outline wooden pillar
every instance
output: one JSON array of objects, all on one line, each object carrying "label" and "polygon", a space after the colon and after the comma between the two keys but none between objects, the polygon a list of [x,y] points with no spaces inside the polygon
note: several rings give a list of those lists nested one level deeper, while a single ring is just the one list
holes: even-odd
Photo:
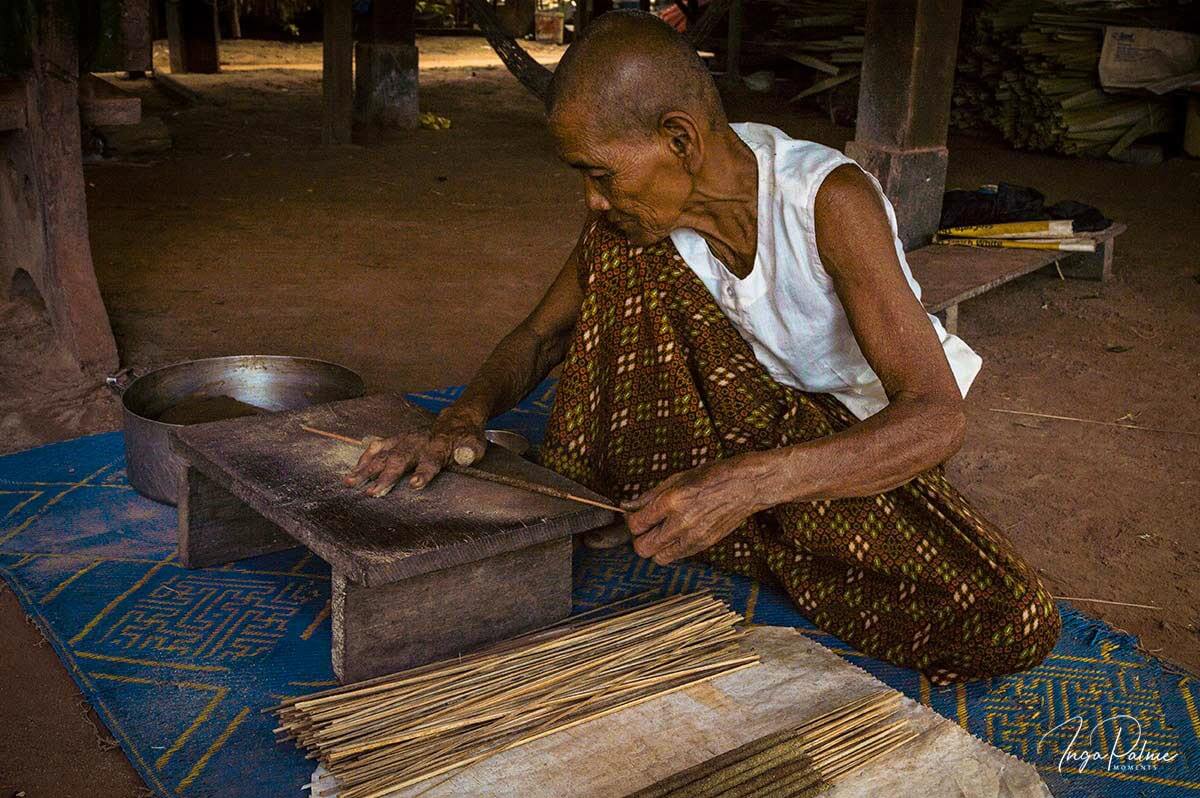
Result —
[{"label": "wooden pillar", "polygon": [[740,83],[740,57],[742,46],[742,32],[743,4],[742,0],[733,0],[729,8],[727,40],[726,65],[726,79],[732,81]]},{"label": "wooden pillar", "polygon": [[323,69],[322,88],[323,102],[322,141],[326,144],[349,144],[351,140],[353,105],[353,60],[352,5],[351,0],[324,0],[323,19]]},{"label": "wooden pillar", "polygon": [[961,13],[961,0],[869,0],[855,140],[848,143],[845,151],[878,178],[895,209],[902,241],[907,249],[926,243],[938,225],[948,157],[946,141]]},{"label": "wooden pillar", "polygon": [[373,0],[367,40],[358,42],[355,47],[355,118],[362,136],[369,139],[376,130],[417,127],[419,116],[418,87],[418,53],[415,43],[415,0]]},{"label": "wooden pillar", "polygon": [[116,369],[117,351],[95,277],[90,249],[82,162],[78,80],[78,43],[72,23],[58,16],[59,3],[39,4],[31,69],[15,81],[4,82],[4,105],[10,108],[0,132],[0,174],[0,294],[8,295],[19,269],[27,273],[41,295],[58,338],[86,373],[97,378]]},{"label": "wooden pillar", "polygon": [[215,73],[219,71],[219,35],[217,27],[216,0],[166,0],[168,42],[171,73]]},{"label": "wooden pillar", "polygon": [[415,44],[415,0],[373,0],[369,20],[369,40],[373,42]]},{"label": "wooden pillar", "polygon": [[168,44],[169,65],[172,73],[177,74],[186,72],[185,50],[182,17],[179,5],[183,0],[166,0],[165,6],[166,28]]},{"label": "wooden pillar", "polygon": [[574,36],[579,37],[590,22],[594,15],[594,0],[577,0],[574,28]]},{"label": "wooden pillar", "polygon": [[[153,69],[153,41],[150,3],[127,0],[121,3],[122,55],[122,63],[114,65],[114,71],[125,71],[131,73],[144,73]],[[95,66],[91,66],[92,71],[101,71]]]}]

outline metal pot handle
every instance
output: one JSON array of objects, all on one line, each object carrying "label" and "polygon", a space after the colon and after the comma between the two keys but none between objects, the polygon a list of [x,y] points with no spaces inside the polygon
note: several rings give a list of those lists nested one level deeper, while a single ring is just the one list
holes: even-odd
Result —
[{"label": "metal pot handle", "polygon": [[118,396],[122,396],[132,382],[140,376],[136,371],[134,367],[125,367],[107,376],[105,381],[108,387]]}]

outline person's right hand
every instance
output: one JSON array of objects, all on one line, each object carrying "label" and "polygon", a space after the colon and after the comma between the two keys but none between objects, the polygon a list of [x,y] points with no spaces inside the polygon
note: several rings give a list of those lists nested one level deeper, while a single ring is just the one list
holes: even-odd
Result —
[{"label": "person's right hand", "polygon": [[481,459],[486,449],[484,424],[451,406],[441,412],[431,429],[407,433],[370,442],[357,464],[344,478],[344,483],[351,486],[370,484],[363,489],[369,496],[380,497],[386,495],[405,474],[412,471],[408,484],[413,489],[422,489],[444,468],[452,462],[455,450],[466,446],[473,454],[472,463]]}]

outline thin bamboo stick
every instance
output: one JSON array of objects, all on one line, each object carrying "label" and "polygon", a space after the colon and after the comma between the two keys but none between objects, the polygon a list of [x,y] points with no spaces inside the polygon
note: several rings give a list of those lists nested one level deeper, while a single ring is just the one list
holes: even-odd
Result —
[{"label": "thin bamboo stick", "polygon": [[1007,238],[943,238],[935,235],[934,243],[939,245],[984,248],[1028,249],[1079,252],[1094,252],[1096,247],[1095,240],[1080,238],[1067,240],[1037,239],[1023,240]]},{"label": "thin bamboo stick", "polygon": [[989,408],[993,412],[1016,415],[1097,425],[1108,426],[1145,431],[1194,436],[1200,436],[1200,432],[1152,427],[1140,425],[1106,421],[1075,417],[996,408]]},{"label": "thin bamboo stick", "polygon": [[1074,234],[1074,223],[1070,220],[1038,220],[1032,221],[963,226],[940,229],[936,231],[939,236],[974,238],[1071,238]]},{"label": "thin bamboo stick", "polygon": [[1126,607],[1147,609],[1152,610],[1161,610],[1164,608],[1158,606],[1134,603],[1091,598],[1067,596],[1051,596],[1052,599],[1061,600],[1076,601]]}]

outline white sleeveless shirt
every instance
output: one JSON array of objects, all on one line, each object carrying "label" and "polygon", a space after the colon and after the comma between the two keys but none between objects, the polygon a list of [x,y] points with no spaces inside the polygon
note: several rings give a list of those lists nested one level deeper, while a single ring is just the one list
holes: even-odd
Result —
[{"label": "white sleeveless shirt", "polygon": [[[744,279],[737,278],[714,256],[704,238],[692,228],[679,228],[669,234],[683,260],[699,276],[727,317],[753,349],[757,359],[778,382],[809,392],[831,393],[861,420],[889,404],[884,388],[861,351],[830,278],[818,256],[814,220],[814,202],[820,184],[835,167],[856,162],[836,150],[814,142],[792,139],[775,127],[753,123],[738,123],[730,126],[755,154],[758,165],[757,254],[751,273]],[[937,318],[927,313],[964,397],[981,367],[982,359],[956,336],[947,333]],[[874,177],[866,173],[881,195],[893,233],[896,253],[908,283],[919,300],[921,289],[912,276],[899,238],[894,210]]]}]

